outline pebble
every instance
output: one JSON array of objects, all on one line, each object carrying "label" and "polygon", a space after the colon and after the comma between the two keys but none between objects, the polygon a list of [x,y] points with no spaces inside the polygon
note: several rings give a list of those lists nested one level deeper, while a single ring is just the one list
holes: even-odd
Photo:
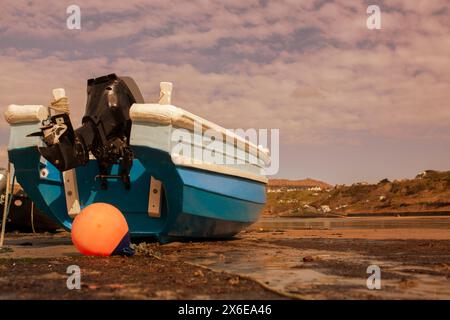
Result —
[{"label": "pebble", "polygon": [[311,262],[315,260],[314,257],[310,256],[306,256],[304,257],[303,258],[303,262]]},{"label": "pebble", "polygon": [[198,270],[194,272],[194,276],[200,277],[204,277],[204,272],[203,274],[202,270]]}]

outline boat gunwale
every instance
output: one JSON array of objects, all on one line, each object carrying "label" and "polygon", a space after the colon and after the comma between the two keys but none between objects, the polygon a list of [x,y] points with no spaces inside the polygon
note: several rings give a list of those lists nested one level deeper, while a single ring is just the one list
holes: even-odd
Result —
[{"label": "boat gunwale", "polygon": [[[162,105],[154,103],[134,103],[130,109],[130,118],[134,121],[144,123],[148,123],[160,125],[170,125],[175,128],[186,129],[190,131],[195,131],[195,123],[201,123],[202,134],[208,130],[213,130],[223,136],[223,141],[227,141],[227,137],[232,138],[235,147],[261,159],[265,165],[270,165],[270,158],[268,149],[256,145],[225,128],[174,105]],[[139,109],[146,106],[145,112]]]}]

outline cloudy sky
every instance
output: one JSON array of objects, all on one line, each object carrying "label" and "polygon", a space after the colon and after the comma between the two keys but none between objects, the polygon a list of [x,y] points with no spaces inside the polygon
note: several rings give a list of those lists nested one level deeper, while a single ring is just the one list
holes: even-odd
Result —
[{"label": "cloudy sky", "polygon": [[[93,0],[49,1],[1,0],[0,21],[0,107],[2,114],[8,104],[49,104],[52,88],[65,87],[77,125],[85,109],[85,79],[114,72],[135,78],[147,101],[156,101],[161,80],[174,82],[173,103],[228,128],[280,128],[280,178],[319,178],[331,183],[374,182],[386,177],[393,178],[412,177],[423,169],[450,169],[450,0],[347,1],[343,0],[241,0],[225,1],[145,0],[109,1],[104,6]],[[81,30],[69,30],[66,26],[66,7],[76,3],[81,9]],[[382,30],[367,30],[367,6],[375,3],[381,8]],[[8,134],[7,123],[1,118],[0,123],[0,158],[5,162]]]}]

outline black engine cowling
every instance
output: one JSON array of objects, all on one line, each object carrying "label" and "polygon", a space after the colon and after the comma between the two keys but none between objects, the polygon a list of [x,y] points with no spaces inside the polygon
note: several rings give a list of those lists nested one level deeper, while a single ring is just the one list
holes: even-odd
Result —
[{"label": "black engine cowling", "polygon": [[55,115],[44,121],[40,131],[46,146],[39,148],[41,155],[54,165],[62,172],[86,164],[89,160],[89,154],[92,153],[98,161],[101,181],[103,189],[107,187],[106,180],[113,164],[120,163],[120,176],[129,189],[129,173],[132,165],[133,153],[129,144],[131,128],[132,123],[129,114],[129,110],[133,103],[143,103],[143,98],[134,81],[128,77],[119,77],[114,74],[88,80],[86,111],[80,128],[73,130],[69,115],[65,114]]}]

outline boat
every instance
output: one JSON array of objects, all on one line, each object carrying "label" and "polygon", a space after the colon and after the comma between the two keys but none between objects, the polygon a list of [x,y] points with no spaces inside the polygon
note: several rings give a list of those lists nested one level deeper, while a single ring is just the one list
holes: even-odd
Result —
[{"label": "boat", "polygon": [[[11,202],[7,216],[5,230],[6,232],[41,233],[46,232],[55,233],[61,227],[44,213],[34,206],[34,204],[19,185],[16,184],[14,190],[11,194]],[[2,221],[4,209],[5,200],[4,187],[2,190],[2,185],[0,182],[0,192],[2,193],[2,197],[0,201],[0,221]],[[1,176],[0,181],[1,183]]]},{"label": "boat", "polygon": [[[158,103],[145,103],[139,88],[132,78],[109,75],[88,80],[88,95],[85,115],[80,128],[74,130],[70,119],[68,99],[61,88],[53,90],[53,99],[50,106],[34,105],[10,105],[4,115],[11,128],[8,153],[17,180],[38,208],[65,229],[70,231],[73,219],[85,207],[93,203],[102,202],[112,204],[125,215],[131,238],[153,238],[160,242],[225,238],[231,237],[258,220],[266,200],[266,179],[263,169],[271,163],[268,150],[249,141],[238,135],[171,103],[172,82],[160,82],[160,97]],[[206,136],[212,138],[206,147],[204,141]]]}]

